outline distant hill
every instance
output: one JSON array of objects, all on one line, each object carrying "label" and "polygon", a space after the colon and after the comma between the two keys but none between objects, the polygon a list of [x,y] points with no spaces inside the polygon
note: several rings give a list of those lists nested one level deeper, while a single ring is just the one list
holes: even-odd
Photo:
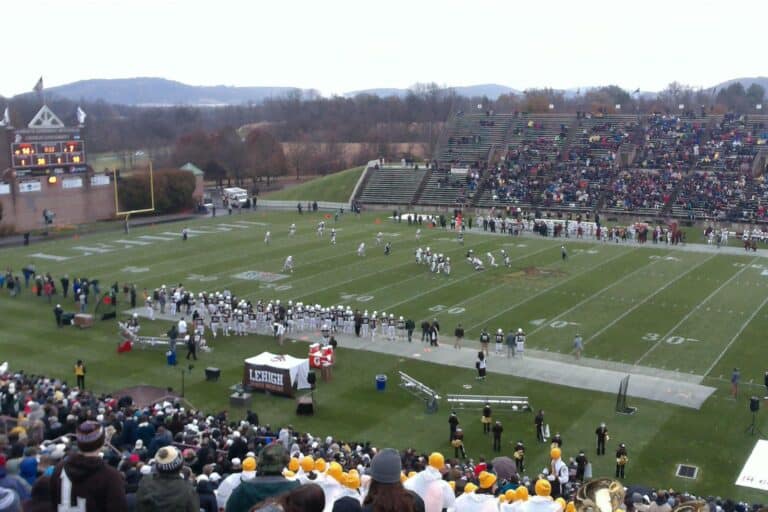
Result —
[{"label": "distant hill", "polygon": [[259,103],[271,97],[284,96],[299,89],[291,87],[250,87],[210,86],[194,86],[161,78],[129,78],[125,79],[97,79],[85,80],[46,89],[46,94],[52,94],[75,101],[82,99],[93,101],[102,100],[108,103],[141,106],[161,106],[176,105],[209,106],[242,104],[250,102]]},{"label": "distant hill", "polygon": [[768,92],[768,77],[761,77],[752,77],[738,78],[726,81],[721,83],[714,86],[718,91],[723,88],[725,88],[735,83],[740,82],[745,89],[749,88],[754,82],[760,85]]},{"label": "distant hill", "polygon": [[[518,94],[521,92],[506,86],[495,84],[480,84],[478,85],[451,87],[458,95],[466,97],[487,97],[494,100],[503,94],[513,93]],[[361,94],[365,94],[383,97],[393,96],[404,97],[408,94],[410,89],[390,88],[374,88],[345,93],[344,96],[351,97]]]}]

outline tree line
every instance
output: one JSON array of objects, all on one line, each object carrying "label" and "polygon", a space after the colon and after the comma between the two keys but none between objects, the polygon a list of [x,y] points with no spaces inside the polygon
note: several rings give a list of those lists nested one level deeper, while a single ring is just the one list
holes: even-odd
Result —
[{"label": "tree line", "polygon": [[[69,125],[76,125],[75,112],[78,104],[88,113],[86,134],[89,152],[102,152],[175,147],[175,156],[191,151],[189,139],[208,140],[209,156],[201,165],[216,169],[206,173],[230,175],[233,179],[284,172],[283,159],[294,170],[307,167],[307,162],[318,162],[318,171],[343,165],[342,143],[361,143],[359,161],[379,156],[400,157],[387,153],[391,143],[420,143],[426,145],[428,155],[434,150],[446,123],[453,113],[481,108],[498,112],[576,112],[677,113],[681,104],[686,111],[713,113],[736,112],[749,113],[765,99],[765,89],[757,83],[745,88],[740,82],[718,89],[698,89],[675,82],[656,95],[634,93],[613,85],[581,91],[574,95],[551,89],[531,89],[519,94],[507,94],[495,99],[461,97],[450,89],[441,88],[434,84],[417,84],[404,96],[381,97],[363,94],[353,97],[324,98],[296,91],[284,97],[268,99],[262,103],[220,107],[138,107],[86,101],[77,102],[57,97],[47,98],[47,104]],[[8,99],[0,98],[0,111],[9,105],[13,126],[25,126],[41,106],[39,100],[33,93]],[[263,145],[274,141],[294,144],[297,150],[288,155],[274,151],[274,171],[260,170],[246,155]],[[258,143],[248,144],[246,125],[260,131]],[[0,166],[8,166],[8,151],[1,151]],[[236,134],[245,148],[232,151],[236,146]]]}]

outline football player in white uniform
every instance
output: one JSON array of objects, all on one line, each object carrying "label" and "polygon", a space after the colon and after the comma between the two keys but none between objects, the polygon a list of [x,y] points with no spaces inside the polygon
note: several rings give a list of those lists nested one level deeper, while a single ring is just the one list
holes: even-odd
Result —
[{"label": "football player in white uniform", "polygon": [[330,239],[331,245],[336,245],[336,232],[335,228],[332,228],[331,231],[331,237]]},{"label": "football player in white uniform", "polygon": [[294,236],[296,232],[296,226],[293,222],[289,228],[289,236]]},{"label": "football player in white uniform", "polygon": [[495,261],[495,258],[492,253],[488,252],[486,254],[489,264],[490,267],[498,267],[498,265]]},{"label": "football player in white uniform", "polygon": [[415,254],[417,264],[421,264],[422,262],[422,251],[421,247],[417,247]]},{"label": "football player in white uniform", "polygon": [[501,251],[504,265],[508,268],[511,267],[511,260],[507,252],[503,249]]},{"label": "football player in white uniform", "polygon": [[415,236],[415,238],[418,242],[421,238],[421,229],[417,229]]},{"label": "football player in white uniform", "polygon": [[450,257],[446,257],[445,262],[443,268],[443,273],[448,276],[450,276],[451,270],[451,268]]},{"label": "football player in white uniform", "polygon": [[324,233],[325,223],[324,221],[320,221],[318,224],[317,231],[317,235],[322,237]]},{"label": "football player in white uniform", "polygon": [[498,328],[495,337],[495,355],[502,355],[503,353],[504,334],[502,328]]},{"label": "football player in white uniform", "polygon": [[365,255],[365,242],[361,242],[358,247],[357,251],[357,255],[360,257],[364,257]]},{"label": "football player in white uniform", "polygon": [[282,270],[283,272],[288,271],[293,274],[294,267],[294,263],[293,256],[289,254],[286,259]]},{"label": "football player in white uniform", "polygon": [[271,233],[270,231],[266,231],[264,241],[265,244],[269,245],[271,241]]},{"label": "football player in white uniform", "polygon": [[390,341],[396,341],[396,324],[395,320],[394,315],[390,313],[389,317],[387,320],[387,339]]},{"label": "football player in white uniform", "polygon": [[382,232],[378,232],[376,236],[376,244],[377,246],[381,245],[381,244],[383,240],[383,234]]}]

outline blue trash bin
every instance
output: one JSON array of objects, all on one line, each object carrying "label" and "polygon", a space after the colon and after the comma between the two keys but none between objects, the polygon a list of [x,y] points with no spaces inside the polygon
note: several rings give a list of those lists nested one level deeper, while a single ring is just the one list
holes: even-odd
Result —
[{"label": "blue trash bin", "polygon": [[376,375],[376,387],[377,391],[382,392],[385,390],[387,381],[387,376],[382,374],[378,374],[380,375]]},{"label": "blue trash bin", "polygon": [[170,366],[174,366],[177,364],[176,361],[176,352],[172,351],[168,351],[166,354],[167,360],[167,364]]}]

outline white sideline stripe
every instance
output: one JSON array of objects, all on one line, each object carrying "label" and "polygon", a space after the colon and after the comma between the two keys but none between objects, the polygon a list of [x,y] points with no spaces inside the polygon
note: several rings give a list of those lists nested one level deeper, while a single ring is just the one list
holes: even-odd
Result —
[{"label": "white sideline stripe", "polygon": [[693,308],[679,321],[663,336],[642,355],[634,364],[638,364],[653,351],[669,336],[692,315],[701,308],[701,306],[707,302],[732,281],[750,267],[750,265],[757,261],[757,258],[753,258],[749,265],[743,267],[733,275]]},{"label": "white sideline stripe", "polygon": [[29,255],[29,257],[33,257],[35,258],[51,260],[59,262],[68,260],[70,257],[61,256],[49,254],[39,252],[35,253]]},{"label": "white sideline stripe", "polygon": [[168,241],[175,240],[178,238],[175,234],[173,238],[164,237],[152,235],[142,235],[138,237],[140,239],[154,241]]},{"label": "white sideline stripe", "polygon": [[150,242],[146,241],[131,240],[123,239],[119,239],[109,243],[111,243],[131,245],[143,246],[152,245]]},{"label": "white sideline stripe", "polygon": [[701,262],[697,265],[692,267],[674,279],[668,282],[663,286],[644,298],[643,300],[634,305],[601,329],[584,341],[584,345],[601,335],[601,334],[615,325],[649,300],[688,274],[716,256],[716,254],[713,254]]},{"label": "white sideline stripe", "polygon": [[[475,276],[475,271],[471,269],[470,273],[463,277],[453,281],[448,282],[442,285],[412,296],[407,299],[388,306],[381,309],[384,310],[391,309],[398,306],[412,301],[417,298],[434,292],[447,286],[458,283]],[[519,259],[524,259],[534,255],[538,254],[547,250],[551,250],[553,246],[548,245],[539,250],[521,257],[514,260],[515,261]]]},{"label": "white sideline stripe", "polygon": [[708,376],[709,374],[726,353],[748,325],[749,325],[756,316],[764,307],[768,302],[768,295],[751,315],[741,326],[737,332],[706,371],[705,370],[704,377]]},{"label": "white sideline stripe", "polygon": [[588,302],[592,301],[596,297],[602,294],[611,288],[617,285],[626,279],[656,263],[661,260],[655,259],[646,264],[629,273],[588,297],[578,303],[572,307],[545,322],[527,335],[529,337],[547,326],[551,323],[558,320],[568,314],[577,309]]},{"label": "white sideline stripe", "polygon": [[558,283],[556,283],[518,302],[496,314],[481,321],[467,328],[467,330],[471,330],[479,326],[486,324],[491,320],[505,314],[523,304],[528,302],[583,275],[593,271],[596,268],[606,263],[611,262],[619,258],[634,252],[637,249],[633,249],[625,252],[621,252],[615,256],[604,261],[598,261],[598,263],[585,269]]}]

